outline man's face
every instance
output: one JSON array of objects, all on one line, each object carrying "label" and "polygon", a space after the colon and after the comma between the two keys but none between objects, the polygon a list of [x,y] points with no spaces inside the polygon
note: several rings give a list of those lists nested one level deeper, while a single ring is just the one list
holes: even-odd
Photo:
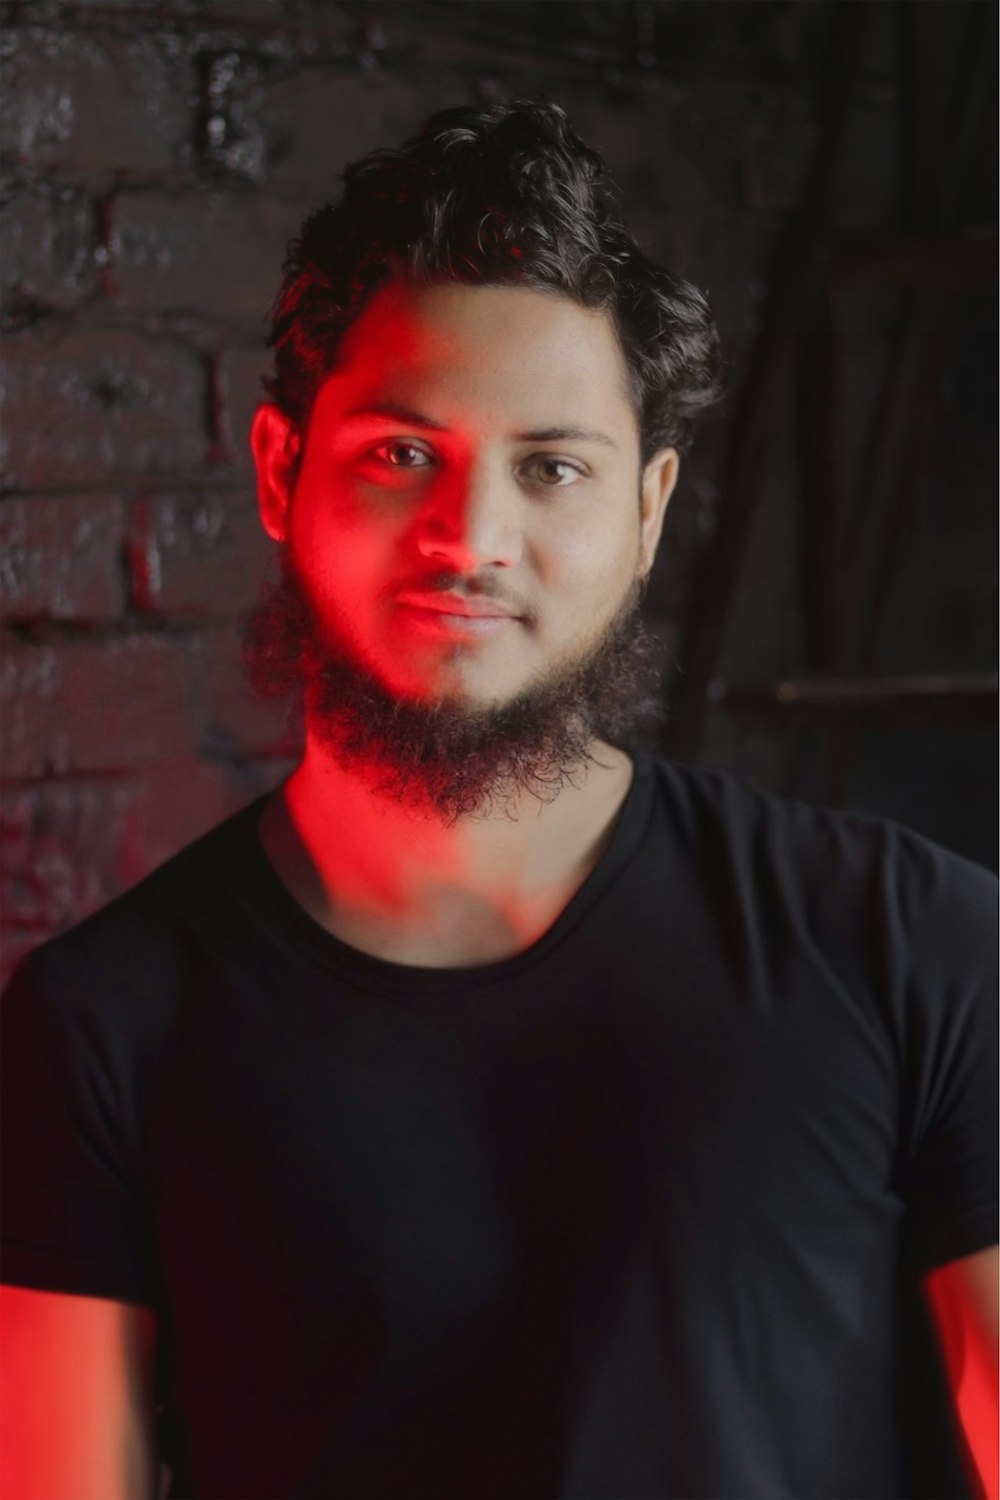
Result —
[{"label": "man's face", "polygon": [[625,366],[608,320],[561,297],[522,289],[448,286],[421,290],[387,286],[349,331],[334,372],[318,391],[301,455],[289,420],[273,405],[260,408],[252,431],[264,525],[285,546],[282,586],[267,593],[249,623],[247,665],[258,692],[304,690],[308,726],[317,743],[394,798],[448,819],[510,807],[523,791],[547,801],[590,759],[599,735],[618,736],[650,707],[650,645],[637,610],[642,580],[651,564],[678,463],[673,449],[657,454],[639,480],[639,436],[626,393]]},{"label": "man's face", "polygon": [[676,470],[676,454],[666,449],[640,477],[638,428],[627,394],[625,365],[609,319],[559,295],[512,287],[436,286],[415,291],[395,283],[383,289],[347,333],[334,371],[317,392],[296,476],[283,485],[275,430],[254,432],[265,526],[288,546],[289,561],[331,649],[348,656],[396,700],[489,710],[534,686],[561,677],[592,653],[651,564]]}]

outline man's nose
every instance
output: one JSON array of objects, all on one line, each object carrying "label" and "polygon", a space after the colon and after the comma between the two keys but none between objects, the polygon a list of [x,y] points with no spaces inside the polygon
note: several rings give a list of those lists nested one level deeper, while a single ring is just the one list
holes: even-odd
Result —
[{"label": "man's nose", "polygon": [[416,524],[416,547],[421,556],[463,573],[490,566],[514,567],[522,557],[521,497],[517,493],[516,481],[493,466],[479,464],[449,477],[438,485],[422,506]]}]

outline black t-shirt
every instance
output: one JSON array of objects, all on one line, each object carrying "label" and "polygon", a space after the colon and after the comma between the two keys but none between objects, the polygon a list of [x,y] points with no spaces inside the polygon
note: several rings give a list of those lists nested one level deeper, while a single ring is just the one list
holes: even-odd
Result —
[{"label": "black t-shirt", "polygon": [[290,1497],[505,1497],[632,1500],[964,1495],[947,1395],[919,1288],[922,1272],[996,1240],[996,883],[988,873],[891,822],[827,811],[753,790],[731,777],[643,756],[604,858],[552,927],[519,956],[474,968],[422,970],[353,951],[313,922],[285,889],[259,846],[256,801],[90,919],[32,954],[4,997],[3,1278],[7,1282],[153,1304],[162,1318],[162,1445],[175,1473],[172,1495],[214,1500]]}]

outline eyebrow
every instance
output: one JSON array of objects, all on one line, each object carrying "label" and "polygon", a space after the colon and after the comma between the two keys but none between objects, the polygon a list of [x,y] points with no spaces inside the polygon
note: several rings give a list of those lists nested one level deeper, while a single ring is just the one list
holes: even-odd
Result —
[{"label": "eyebrow", "polygon": [[[355,408],[345,413],[345,421],[367,417],[379,417],[400,421],[408,425],[434,431],[447,431],[445,425],[401,403],[386,401]],[[556,425],[515,434],[513,440],[522,442],[580,441],[597,443],[617,449],[619,445],[608,435],[599,431],[574,425]]]}]

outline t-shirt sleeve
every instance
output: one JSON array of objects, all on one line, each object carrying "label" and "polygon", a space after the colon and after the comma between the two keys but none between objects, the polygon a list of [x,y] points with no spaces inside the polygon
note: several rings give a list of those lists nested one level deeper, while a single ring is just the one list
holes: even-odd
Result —
[{"label": "t-shirt sleeve", "polygon": [[15,1285],[155,1305],[157,1296],[146,1201],[138,1182],[135,1143],[125,1125],[117,1061],[91,1005],[80,1004],[47,972],[44,961],[33,955],[14,973],[0,1004],[0,1280]]},{"label": "t-shirt sleeve", "polygon": [[998,1235],[998,885],[993,875],[980,867],[921,840],[909,890],[902,895],[910,934],[910,959],[905,997],[904,1062],[908,1146],[903,1185],[913,1245],[919,1262],[928,1270],[996,1243]]}]

